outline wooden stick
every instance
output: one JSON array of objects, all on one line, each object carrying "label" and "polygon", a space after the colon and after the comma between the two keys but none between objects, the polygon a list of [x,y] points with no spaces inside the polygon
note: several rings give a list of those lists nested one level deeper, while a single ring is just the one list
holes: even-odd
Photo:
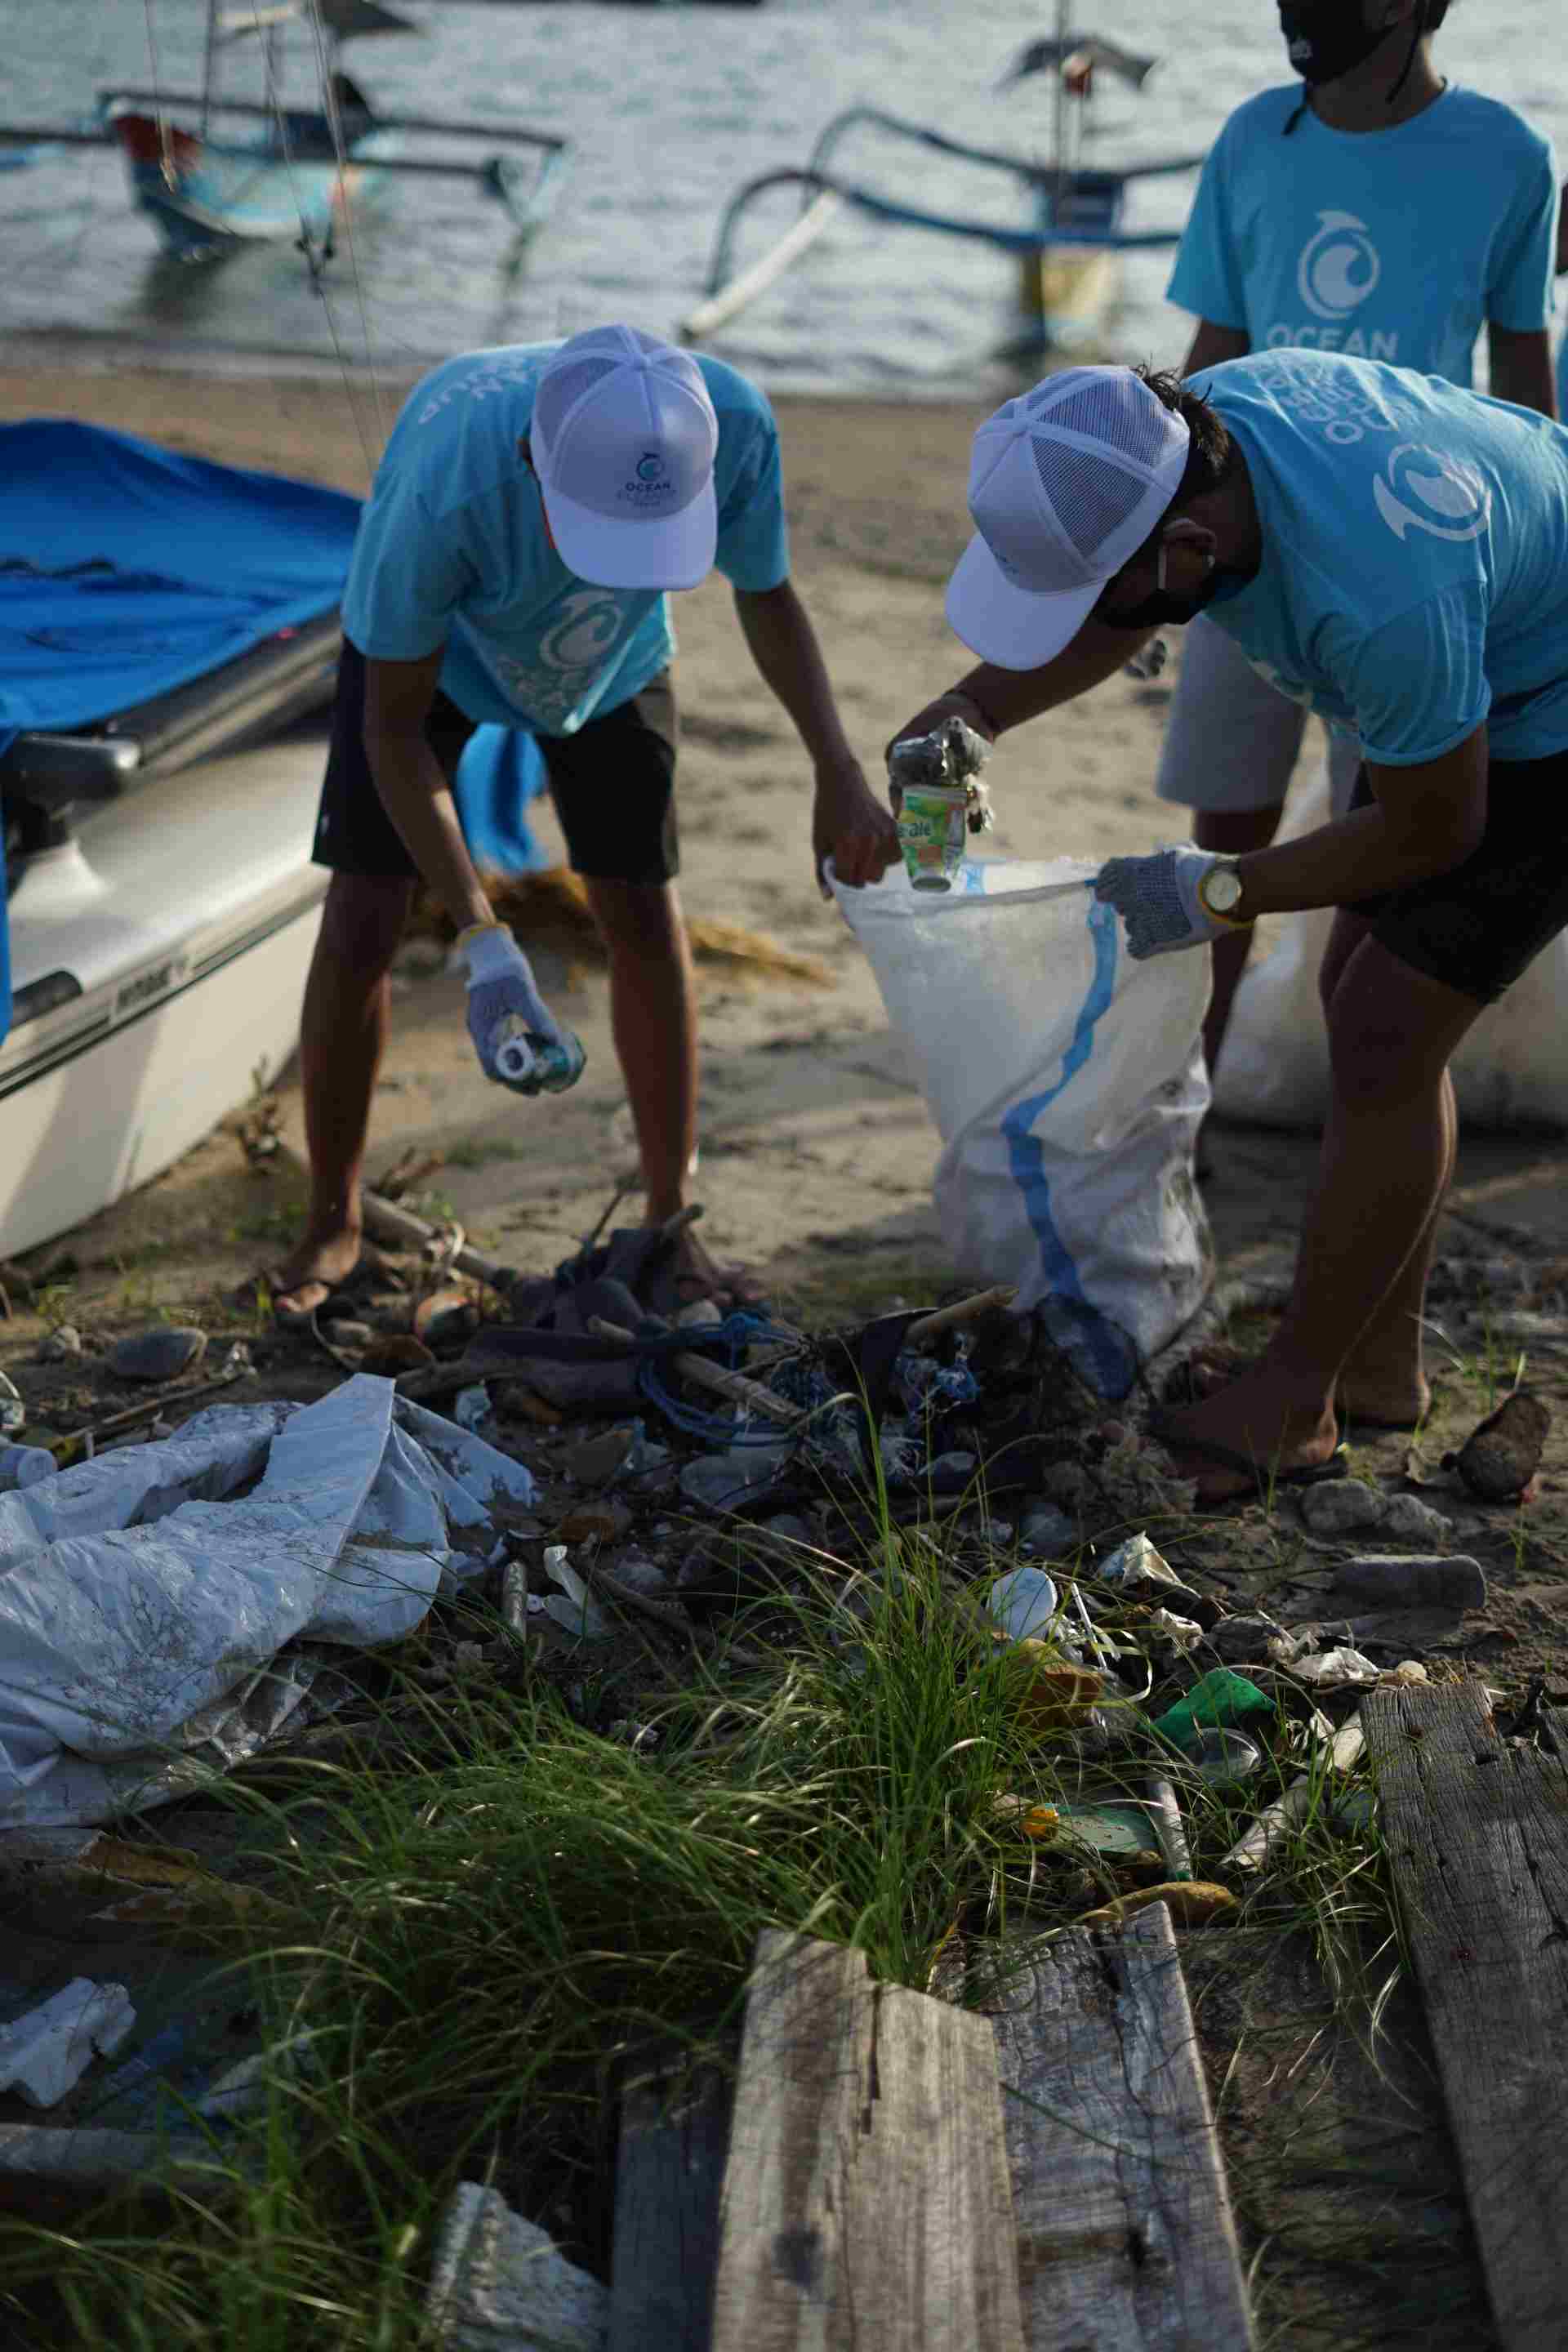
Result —
[{"label": "wooden stick", "polygon": [[[812,1415],[806,1410],[788,1405],[765,1387],[697,1355],[682,1352],[669,1360],[679,1375],[771,1420],[786,1431],[803,1427]],[[589,1328],[596,1336],[631,1343],[636,1335],[600,1318],[591,1318]]]},{"label": "wooden stick", "polygon": [[92,1458],[92,1449],[102,1438],[119,1434],[159,1419],[164,1406],[202,1400],[254,1373],[255,1367],[247,1362],[226,1368],[195,1387],[168,1389],[90,1427],[56,1441],[48,1449],[54,1455],[58,1467],[66,1469],[79,1458]]},{"label": "wooden stick", "polygon": [[905,1334],[906,1345],[917,1347],[946,1331],[975,1321],[993,1308],[1006,1307],[1016,1295],[1016,1286],[999,1286],[935,1310],[911,1323]]}]

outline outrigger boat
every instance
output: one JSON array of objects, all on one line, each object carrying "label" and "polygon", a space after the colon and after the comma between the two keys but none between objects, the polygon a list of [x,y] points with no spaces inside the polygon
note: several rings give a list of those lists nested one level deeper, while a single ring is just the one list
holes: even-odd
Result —
[{"label": "outrigger boat", "polygon": [[[332,256],[338,228],[349,206],[399,174],[466,178],[502,205],[521,240],[531,239],[552,211],[569,145],[563,138],[520,125],[382,114],[338,62],[342,42],[351,38],[421,30],[375,0],[282,0],[268,5],[207,0],[205,67],[201,91],[174,93],[153,88],[110,88],[99,91],[97,115],[89,126],[0,126],[0,146],[26,159],[33,149],[116,141],[125,159],[133,201],[150,216],[167,249],[184,260],[213,259],[262,242],[296,241],[314,270]],[[290,24],[309,31],[318,85],[310,103],[284,103],[284,37]],[[233,97],[221,86],[226,55],[238,42],[254,42],[260,52],[263,97]],[[500,150],[478,163],[405,152],[407,135],[483,140]],[[258,122],[253,134],[213,129],[215,116]],[[531,163],[506,151],[518,146],[533,152]]]},{"label": "outrigger boat", "polygon": [[[978,147],[868,104],[850,107],[829,121],[804,166],[770,171],[747,182],[733,194],[720,221],[703,301],[680,323],[683,341],[702,341],[772,286],[847,208],[880,223],[975,240],[1018,257],[1017,320],[1002,349],[1006,356],[1029,357],[1087,340],[1098,331],[1110,296],[1117,253],[1176,243],[1179,229],[1129,229],[1125,224],[1125,193],[1132,181],[1194,171],[1204,158],[1184,156],[1112,167],[1086,162],[1090,94],[1098,75],[1140,89],[1158,61],[1068,28],[1068,0],[1058,0],[1056,34],[1026,47],[1003,78],[1003,89],[1041,71],[1055,73],[1056,89],[1051,151],[1042,158]],[[845,173],[838,154],[850,137],[868,131],[1007,174],[1026,196],[1026,217],[1007,221],[936,212]],[[800,189],[803,206],[792,227],[753,264],[737,268],[741,226],[757,201],[782,186]]]}]

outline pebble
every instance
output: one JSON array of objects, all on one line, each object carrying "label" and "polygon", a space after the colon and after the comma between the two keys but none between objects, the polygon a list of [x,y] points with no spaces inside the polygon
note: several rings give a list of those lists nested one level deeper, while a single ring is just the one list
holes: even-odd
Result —
[{"label": "pebble", "polygon": [[1020,1549],[1026,1553],[1047,1559],[1061,1558],[1079,1549],[1079,1538],[1075,1523],[1053,1505],[1026,1511],[1022,1522],[1019,1538]]},{"label": "pebble", "polygon": [[1457,1612],[1486,1605],[1487,1581],[1479,1563],[1469,1556],[1399,1556],[1368,1555],[1346,1562],[1336,1570],[1336,1589],[1351,1600],[1373,1606],[1405,1605],[1414,1608],[1449,1608]]},{"label": "pebble", "polygon": [[1550,1414],[1542,1401],[1528,1390],[1516,1391],[1474,1431],[1454,1461],[1464,1483],[1483,1501],[1507,1501],[1521,1496],[1538,1468],[1551,1424]]},{"label": "pebble", "polygon": [[1267,1663],[1282,1665],[1289,1664],[1311,1644],[1295,1638],[1266,1613],[1251,1612],[1224,1616],[1207,1632],[1207,1645],[1224,1664],[1234,1666]]},{"label": "pebble", "polygon": [[80,1332],[73,1326],[64,1323],[44,1339],[37,1351],[39,1360],[47,1361],[79,1358],[83,1354],[83,1343]]},{"label": "pebble", "polygon": [[154,1382],[173,1380],[197,1365],[206,1351],[206,1335],[195,1327],[166,1327],[152,1329],[120,1340],[110,1349],[109,1368],[117,1378]]},{"label": "pebble", "polygon": [[1399,1540],[1416,1543],[1442,1544],[1452,1538],[1454,1532],[1453,1521],[1415,1496],[1397,1495],[1384,1497],[1384,1512],[1380,1523],[1383,1531]]},{"label": "pebble", "polygon": [[366,1349],[374,1342],[376,1335],[372,1326],[363,1322],[348,1319],[335,1319],[321,1326],[323,1335],[331,1345],[345,1350]]},{"label": "pebble", "polygon": [[644,1553],[634,1547],[604,1565],[602,1573],[614,1583],[647,1598],[657,1599],[668,1596],[671,1591],[671,1580],[664,1570]]},{"label": "pebble", "polygon": [[1347,1479],[1301,1490],[1300,1504],[1302,1518],[1312,1534],[1330,1538],[1359,1530],[1379,1529],[1402,1540],[1435,1544],[1446,1541],[1453,1535],[1452,1522],[1412,1495],[1389,1496],[1363,1480]]},{"label": "pebble", "polygon": [[563,1466],[570,1476],[583,1484],[596,1486],[608,1483],[626,1463],[637,1437],[637,1423],[626,1423],[584,1437],[565,1454]]},{"label": "pebble", "polygon": [[19,1392],[6,1375],[0,1373],[0,1436],[10,1436],[25,1425],[26,1415],[26,1405]]}]

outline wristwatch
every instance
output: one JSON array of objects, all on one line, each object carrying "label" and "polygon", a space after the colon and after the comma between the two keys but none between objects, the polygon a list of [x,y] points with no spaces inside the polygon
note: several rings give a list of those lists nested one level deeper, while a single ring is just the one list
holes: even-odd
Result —
[{"label": "wristwatch", "polygon": [[1231,861],[1216,861],[1208,866],[1198,882],[1197,896],[1204,911],[1213,919],[1231,927],[1243,927],[1253,919],[1241,912],[1243,885],[1238,866]]}]

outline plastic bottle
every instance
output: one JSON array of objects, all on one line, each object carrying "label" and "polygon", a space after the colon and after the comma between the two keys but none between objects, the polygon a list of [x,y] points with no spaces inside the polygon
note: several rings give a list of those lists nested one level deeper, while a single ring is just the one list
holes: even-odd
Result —
[{"label": "plastic bottle", "polygon": [[30,1486],[42,1478],[54,1474],[58,1466],[53,1455],[45,1448],[24,1444],[0,1444],[0,1491],[14,1490]]}]

